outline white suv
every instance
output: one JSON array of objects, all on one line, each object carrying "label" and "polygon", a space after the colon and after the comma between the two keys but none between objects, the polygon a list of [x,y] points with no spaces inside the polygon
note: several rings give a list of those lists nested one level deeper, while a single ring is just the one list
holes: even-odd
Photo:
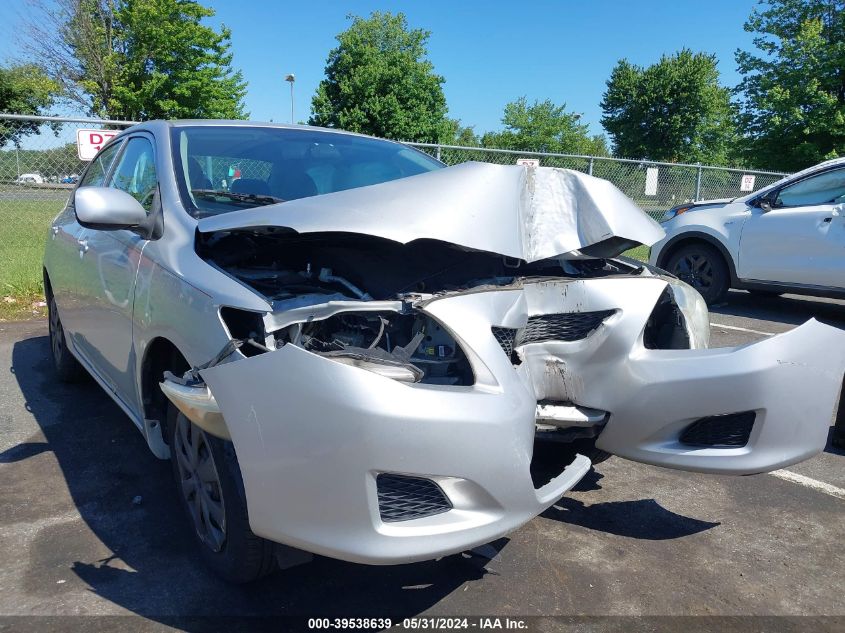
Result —
[{"label": "white suv", "polygon": [[753,194],[740,198],[687,203],[673,208],[664,216],[666,237],[651,248],[650,263],[667,270],[696,288],[710,305],[722,301],[731,287],[776,296],[784,292],[845,298],[845,159],[834,159],[790,176]]}]

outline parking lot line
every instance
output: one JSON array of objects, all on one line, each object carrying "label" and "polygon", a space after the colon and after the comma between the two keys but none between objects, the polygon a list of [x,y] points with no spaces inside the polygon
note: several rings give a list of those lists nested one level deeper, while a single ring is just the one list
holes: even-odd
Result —
[{"label": "parking lot line", "polygon": [[782,469],[768,473],[776,477],[829,495],[841,499],[845,499],[845,489],[787,470]]},{"label": "parking lot line", "polygon": [[774,333],[765,332],[747,328],[737,326],[733,326],[711,322],[710,324],[712,328],[713,327],[721,328],[727,330],[739,331],[744,332],[766,336],[774,336]]}]

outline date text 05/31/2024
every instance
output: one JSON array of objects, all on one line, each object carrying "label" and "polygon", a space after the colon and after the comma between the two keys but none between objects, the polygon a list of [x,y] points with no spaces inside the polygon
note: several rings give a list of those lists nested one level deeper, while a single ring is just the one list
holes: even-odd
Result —
[{"label": "date text 05/31/2024", "polygon": [[308,628],[314,630],[328,630],[381,629],[400,628],[410,630],[525,630],[529,627],[525,619],[505,617],[433,617],[421,617],[405,618],[401,621],[394,622],[389,618],[309,618],[308,623]]}]

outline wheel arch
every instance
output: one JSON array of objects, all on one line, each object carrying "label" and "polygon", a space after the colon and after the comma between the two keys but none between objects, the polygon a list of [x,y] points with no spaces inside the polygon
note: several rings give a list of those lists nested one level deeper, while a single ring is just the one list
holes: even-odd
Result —
[{"label": "wheel arch", "polygon": [[140,366],[140,389],[146,439],[152,451],[156,456],[164,459],[168,458],[170,431],[167,418],[168,400],[158,385],[166,370],[178,375],[190,368],[190,364],[176,344],[161,335],[153,339],[146,346]]},{"label": "wheel arch", "polygon": [[696,243],[703,243],[712,246],[718,251],[725,261],[728,267],[730,276],[731,286],[735,286],[738,280],[735,264],[734,260],[726,246],[717,238],[707,233],[696,231],[688,231],[675,236],[668,241],[661,251],[656,261],[656,265],[660,268],[665,269],[667,263],[674,253],[684,246]]}]

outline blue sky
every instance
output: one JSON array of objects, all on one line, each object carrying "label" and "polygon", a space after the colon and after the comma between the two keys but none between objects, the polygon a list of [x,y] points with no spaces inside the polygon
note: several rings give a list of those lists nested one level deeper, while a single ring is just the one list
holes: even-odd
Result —
[{"label": "blue sky", "polygon": [[[451,115],[480,132],[499,128],[503,105],[525,94],[529,100],[548,98],[581,114],[593,132],[601,132],[599,106],[606,80],[617,60],[624,57],[637,64],[649,64],[683,47],[717,54],[723,83],[733,87],[739,80],[733,60],[736,48],[751,48],[751,36],[742,27],[757,0],[639,0],[572,0],[519,2],[492,0],[477,2],[427,0],[423,2],[338,2],[322,0],[307,2],[252,2],[229,0],[204,0],[218,12],[213,23],[225,23],[232,31],[234,65],[242,70],[249,84],[246,103],[252,119],[287,121],[290,115],[289,86],[283,80],[286,73],[296,73],[296,120],[307,119],[314,90],[323,75],[327,54],[335,44],[335,35],[348,26],[347,14],[367,15],[374,10],[404,11],[411,26],[431,30],[429,52],[436,71],[447,79],[444,88]],[[15,17],[25,10],[26,0],[4,0],[6,20],[0,30],[0,58],[9,58],[17,54]]]}]

